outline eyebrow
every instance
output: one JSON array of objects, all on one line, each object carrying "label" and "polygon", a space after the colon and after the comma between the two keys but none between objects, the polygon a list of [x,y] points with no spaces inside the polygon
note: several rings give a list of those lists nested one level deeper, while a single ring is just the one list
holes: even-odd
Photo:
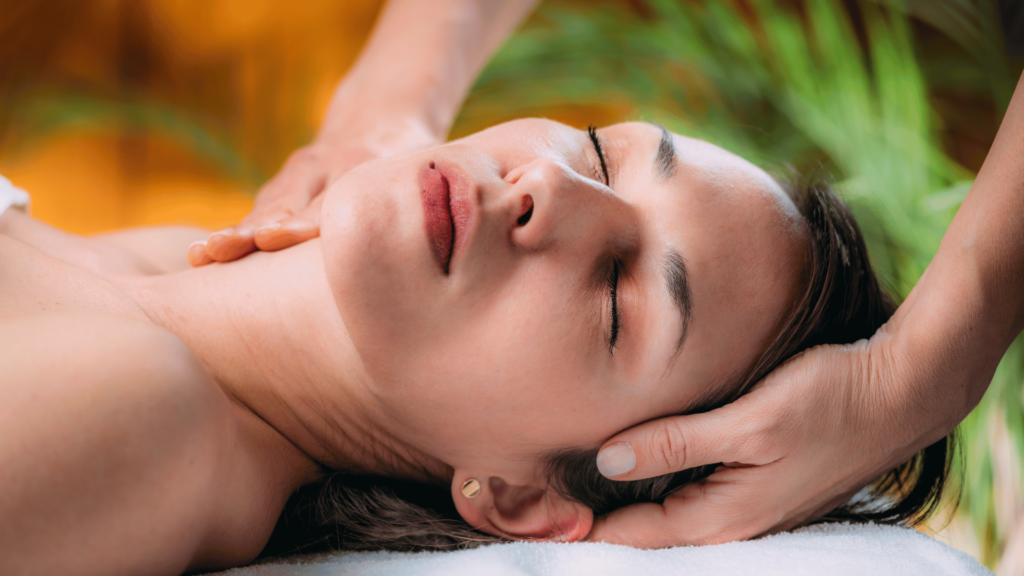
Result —
[{"label": "eyebrow", "polygon": [[677,164],[676,159],[676,151],[671,133],[663,126],[659,124],[654,124],[661,132],[661,137],[654,162],[654,175],[657,180],[662,181],[672,177],[675,173]]},{"label": "eyebrow", "polygon": [[688,280],[688,272],[684,259],[677,251],[670,249],[665,257],[663,271],[668,291],[681,315],[682,327],[676,346],[673,358],[679,353],[688,333],[688,328],[693,316],[692,294]]},{"label": "eyebrow", "polygon": [[[663,270],[668,291],[681,315],[682,325],[681,332],[677,342],[673,358],[678,355],[687,336],[688,328],[693,316],[692,303],[692,294],[688,280],[688,271],[684,259],[678,251],[670,249],[665,256]],[[660,130],[661,136],[653,165],[654,175],[657,181],[665,181],[675,175],[677,163],[676,151],[671,133],[663,125],[656,123],[650,123]]]}]

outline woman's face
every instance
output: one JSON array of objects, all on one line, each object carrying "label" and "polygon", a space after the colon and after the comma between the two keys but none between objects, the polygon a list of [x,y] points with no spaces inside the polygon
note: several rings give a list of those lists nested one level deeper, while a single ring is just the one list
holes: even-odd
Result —
[{"label": "woman's face", "polygon": [[804,232],[794,205],[768,176],[746,161],[704,142],[670,134],[646,122],[619,124],[596,131],[601,156],[588,133],[551,121],[531,119],[510,122],[433,149],[365,164],[335,183],[325,200],[321,233],[326,267],[337,303],[392,432],[410,445],[455,467],[488,467],[512,477],[538,474],[539,456],[561,448],[592,448],[630,425],[683,410],[742,376],[766,345],[797,289],[803,266]]}]

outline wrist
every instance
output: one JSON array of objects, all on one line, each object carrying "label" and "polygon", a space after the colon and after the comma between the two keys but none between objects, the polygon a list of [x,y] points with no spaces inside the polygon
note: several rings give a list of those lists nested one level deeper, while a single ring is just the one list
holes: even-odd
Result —
[{"label": "wrist", "polygon": [[480,69],[508,32],[525,17],[537,0],[510,0],[499,2],[476,0],[438,0],[428,3],[417,0],[391,0],[385,5],[373,32],[362,53],[338,88],[324,124],[331,124],[349,108],[362,104],[373,112],[367,116],[392,115],[416,119],[438,143],[445,141],[449,130]]},{"label": "wrist", "polygon": [[370,101],[353,99],[332,107],[337,112],[326,117],[314,143],[330,147],[355,144],[367,149],[376,157],[385,157],[443,144],[447,132],[442,133],[436,124],[420,110],[413,107],[404,106],[401,102],[385,101]]},{"label": "wrist", "polygon": [[364,140],[385,151],[384,156],[443,143],[453,122],[461,98],[438,91],[438,84],[422,71],[415,74],[393,74],[387,71],[357,66],[338,87],[331,101],[316,140]]},{"label": "wrist", "polygon": [[893,318],[872,339],[872,378],[875,388],[895,404],[902,423],[919,438],[915,447],[923,448],[947,434],[977,405],[987,388],[1004,352],[1020,331],[1001,299],[1005,296],[972,252],[978,247],[960,246],[944,246]]}]

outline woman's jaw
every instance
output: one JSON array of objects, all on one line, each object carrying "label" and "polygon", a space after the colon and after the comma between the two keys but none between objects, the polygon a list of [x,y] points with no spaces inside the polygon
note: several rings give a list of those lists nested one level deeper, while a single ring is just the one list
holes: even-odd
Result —
[{"label": "woman's jaw", "polygon": [[430,481],[451,474],[447,466],[407,447],[383,426],[384,418],[336,308],[325,277],[318,238],[282,252],[257,252],[236,262],[206,266],[167,276],[113,279],[153,321],[184,341],[235,405],[250,438],[262,438],[258,447],[268,465],[294,468],[284,482],[293,489],[321,475],[320,466],[363,473]]}]

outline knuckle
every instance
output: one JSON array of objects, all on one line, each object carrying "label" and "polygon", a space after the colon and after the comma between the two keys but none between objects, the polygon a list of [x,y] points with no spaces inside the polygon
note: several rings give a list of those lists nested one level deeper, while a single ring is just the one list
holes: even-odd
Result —
[{"label": "knuckle", "polygon": [[241,219],[233,228],[236,231],[241,229],[257,227],[264,216],[254,208],[253,212]]},{"label": "knuckle", "polygon": [[750,529],[753,524],[749,520],[749,514],[742,514],[737,511],[730,510],[723,513],[722,517],[706,531],[702,534],[700,544],[704,545],[717,544],[746,540],[758,534]]},{"label": "knuckle", "polygon": [[725,529],[718,533],[710,535],[702,544],[708,545],[715,544],[720,544],[745,540],[751,537],[742,530],[730,527]]},{"label": "knuckle", "polygon": [[702,546],[720,544],[734,541],[736,538],[731,528],[725,526],[717,523],[705,525],[701,531],[692,538],[692,544]]},{"label": "knuckle", "polygon": [[781,418],[773,412],[748,423],[741,437],[740,446],[740,453],[747,457],[758,461],[774,459],[782,444],[781,440],[788,435],[786,418]]},{"label": "knuckle", "polygon": [[745,439],[743,452],[752,456],[763,456],[772,451],[776,443],[774,439],[775,433],[774,429],[766,429],[762,428],[755,431]]},{"label": "knuckle", "polygon": [[312,167],[317,165],[318,161],[317,155],[301,148],[289,155],[275,179],[282,178],[292,178],[298,173],[309,170]]},{"label": "knuckle", "polygon": [[752,436],[747,440],[744,451],[748,457],[753,463],[762,464],[773,462],[781,458],[783,454],[784,442],[781,441],[781,437],[773,433],[760,433]]},{"label": "knuckle", "polygon": [[287,187],[284,184],[281,175],[276,175],[261,188],[256,199],[256,208],[264,212],[273,210],[280,199],[287,191]]},{"label": "knuckle", "polygon": [[300,148],[289,155],[286,164],[306,164],[317,161],[318,155],[314,150],[308,148]]},{"label": "knuckle", "polygon": [[663,467],[665,470],[676,471],[684,469],[688,460],[686,437],[681,427],[673,421],[669,420],[658,424],[652,432],[649,447],[649,458],[655,465]]}]

